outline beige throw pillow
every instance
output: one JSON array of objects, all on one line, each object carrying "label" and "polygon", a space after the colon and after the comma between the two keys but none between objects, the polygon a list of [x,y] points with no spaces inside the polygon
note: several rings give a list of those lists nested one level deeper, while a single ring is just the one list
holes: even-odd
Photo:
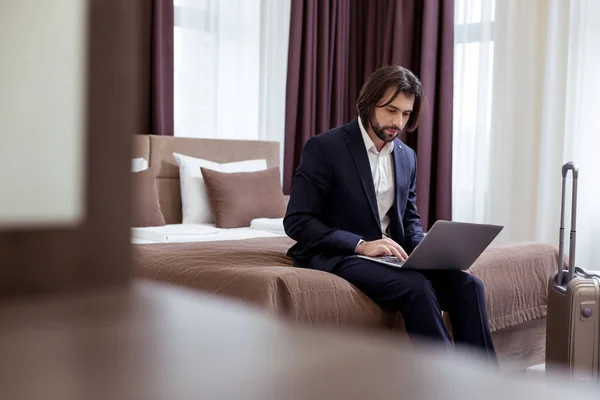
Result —
[{"label": "beige throw pillow", "polygon": [[280,181],[280,169],[276,167],[261,171],[251,172],[225,173],[203,168],[201,170],[204,179],[211,208],[217,227],[225,228],[248,227],[254,218],[282,218],[285,213],[285,203]]}]

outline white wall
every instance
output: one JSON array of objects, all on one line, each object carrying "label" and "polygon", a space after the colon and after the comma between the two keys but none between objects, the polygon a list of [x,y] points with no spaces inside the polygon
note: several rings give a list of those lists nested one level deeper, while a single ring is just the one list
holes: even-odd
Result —
[{"label": "white wall", "polygon": [[85,0],[2,0],[0,18],[0,228],[25,225],[72,224],[80,221],[84,213],[83,191],[84,187],[84,92]]}]

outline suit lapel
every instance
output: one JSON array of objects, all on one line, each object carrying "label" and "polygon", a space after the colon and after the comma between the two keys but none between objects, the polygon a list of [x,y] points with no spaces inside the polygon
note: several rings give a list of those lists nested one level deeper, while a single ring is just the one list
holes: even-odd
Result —
[{"label": "suit lapel", "polygon": [[354,119],[346,128],[347,134],[345,138],[355,165],[363,187],[363,189],[367,197],[374,217],[381,231],[381,228],[373,179],[370,165],[364,141],[358,125],[358,120]]}]

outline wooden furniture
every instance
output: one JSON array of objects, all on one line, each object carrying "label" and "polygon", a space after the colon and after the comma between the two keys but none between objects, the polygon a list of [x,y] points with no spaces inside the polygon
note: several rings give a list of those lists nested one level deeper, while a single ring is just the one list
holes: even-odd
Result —
[{"label": "wooden furniture", "polygon": [[467,357],[436,354],[431,350],[413,349],[388,338],[314,328],[290,326],[260,314],[242,304],[207,298],[195,292],[146,282],[137,282],[126,288],[100,291],[83,295],[65,295],[51,299],[26,301],[0,306],[0,384],[3,399],[17,400],[134,399],[392,399],[528,399],[595,399],[596,393],[577,393],[572,385],[556,381],[552,385],[539,381],[530,382],[510,376],[501,376]]},{"label": "wooden furniture", "polygon": [[[141,2],[114,0],[81,0],[86,2],[86,22],[88,36],[85,51],[86,56],[85,131],[85,219],[78,227],[31,227],[8,230],[0,224],[0,298],[28,295],[39,295],[126,283],[131,276],[129,242],[129,187],[132,145],[131,134],[141,132],[143,105],[139,89],[147,82],[142,81],[144,67],[139,52],[141,40]],[[15,180],[22,173],[33,173],[25,169],[13,171]],[[14,46],[22,45],[19,38],[15,38]],[[1,134],[19,135],[18,131]],[[51,136],[53,127],[49,127],[47,134]],[[35,110],[31,110],[31,118],[35,118]],[[49,60],[49,62],[61,62],[65,60]]]}]

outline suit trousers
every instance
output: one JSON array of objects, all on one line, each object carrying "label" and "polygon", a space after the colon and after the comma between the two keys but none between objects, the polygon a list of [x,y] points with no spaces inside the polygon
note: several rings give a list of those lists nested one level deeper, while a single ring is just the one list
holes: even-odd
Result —
[{"label": "suit trousers", "polygon": [[443,321],[442,310],[449,313],[452,328],[454,343],[481,350],[492,364],[497,364],[497,359],[491,336],[485,302],[484,286],[480,279],[468,273],[457,270],[420,270],[396,268],[360,258],[352,255],[344,259],[337,264],[333,272],[351,283],[384,309],[402,314],[409,337],[431,339],[438,341],[448,346],[452,346],[452,339]]}]

